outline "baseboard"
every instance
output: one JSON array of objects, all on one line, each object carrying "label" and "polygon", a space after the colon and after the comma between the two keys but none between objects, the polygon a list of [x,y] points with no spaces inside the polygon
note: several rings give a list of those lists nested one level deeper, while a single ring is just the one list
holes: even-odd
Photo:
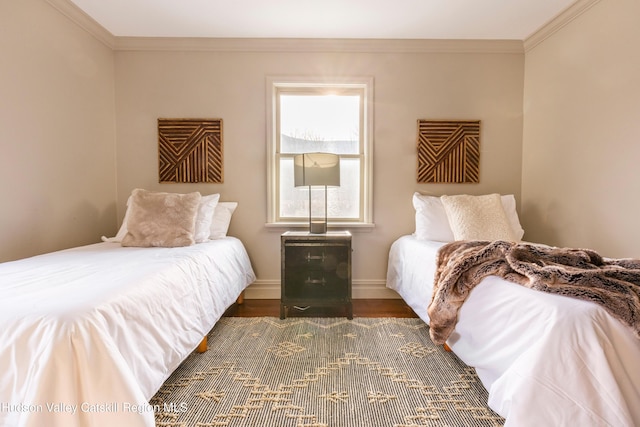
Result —
[{"label": "baseboard", "polygon": [[[361,280],[352,280],[352,299],[400,299],[399,295],[394,291],[386,287],[386,281],[382,280],[369,280],[365,279]],[[280,280],[257,280],[246,289],[245,294],[245,299],[280,299],[281,293]]]}]

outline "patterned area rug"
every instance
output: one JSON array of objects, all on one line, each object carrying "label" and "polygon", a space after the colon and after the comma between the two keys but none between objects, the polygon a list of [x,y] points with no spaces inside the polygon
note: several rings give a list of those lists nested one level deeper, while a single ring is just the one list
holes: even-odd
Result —
[{"label": "patterned area rug", "polygon": [[350,321],[338,318],[289,318],[285,320],[270,317],[250,318],[223,317],[209,334],[209,350],[204,354],[192,353],[171,376],[150,402],[154,406],[157,426],[209,427],[213,426],[246,427],[329,427],[502,426],[505,421],[487,407],[487,393],[474,372],[455,356],[432,344],[426,323],[416,318],[356,318]]}]

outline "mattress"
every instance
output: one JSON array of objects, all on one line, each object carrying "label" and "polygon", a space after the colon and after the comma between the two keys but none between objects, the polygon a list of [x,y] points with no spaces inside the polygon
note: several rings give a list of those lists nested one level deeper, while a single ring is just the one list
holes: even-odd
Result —
[{"label": "mattress", "polygon": [[239,295],[255,278],[246,250],[238,238],[226,238],[181,248],[126,248],[117,243],[100,243],[0,264],[0,408],[0,426],[154,426],[154,408],[147,403],[171,373],[197,345]]},{"label": "mattress", "polygon": [[[594,303],[532,290],[490,275],[473,289],[459,312],[456,328],[447,343],[460,359],[474,368],[489,393],[489,406],[506,419],[506,426],[525,427],[554,426],[640,426],[640,343],[631,330]],[[427,308],[431,299],[436,253],[444,243],[416,239],[413,235],[405,235],[395,241],[390,249],[387,274],[387,286],[397,292],[425,322],[429,323]]]}]

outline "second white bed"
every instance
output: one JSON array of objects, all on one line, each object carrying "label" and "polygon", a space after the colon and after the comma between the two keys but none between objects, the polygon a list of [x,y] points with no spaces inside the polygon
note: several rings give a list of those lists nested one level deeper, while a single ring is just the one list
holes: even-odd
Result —
[{"label": "second white bed", "polygon": [[[593,303],[532,290],[490,275],[472,291],[460,310],[456,327],[447,344],[465,363],[476,368],[477,374],[489,392],[489,406],[506,419],[506,426],[524,427],[555,426],[596,426],[629,427],[640,426],[640,342],[628,327],[620,323],[599,306]],[[443,242],[417,240],[413,235],[406,235],[393,242],[389,255],[387,286],[397,292],[425,322],[429,323],[427,308],[431,300],[436,254]]]}]

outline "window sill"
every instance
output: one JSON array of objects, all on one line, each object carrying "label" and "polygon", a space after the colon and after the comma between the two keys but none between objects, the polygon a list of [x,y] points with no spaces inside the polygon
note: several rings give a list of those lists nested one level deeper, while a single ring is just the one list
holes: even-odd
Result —
[{"label": "window sill", "polygon": [[[356,232],[369,232],[375,228],[375,223],[349,222],[332,222],[328,224],[328,230],[348,230]],[[297,229],[304,230],[309,228],[309,222],[272,222],[270,223],[265,223],[266,228],[273,231],[286,231],[292,229]]]}]

